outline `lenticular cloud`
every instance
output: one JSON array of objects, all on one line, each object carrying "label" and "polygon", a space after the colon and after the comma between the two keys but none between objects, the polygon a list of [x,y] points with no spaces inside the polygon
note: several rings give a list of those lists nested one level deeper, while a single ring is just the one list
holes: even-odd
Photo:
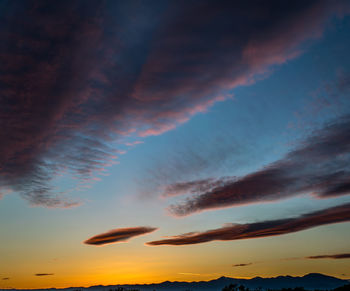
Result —
[{"label": "lenticular cloud", "polygon": [[[131,134],[141,137],[161,134],[189,120],[195,114],[203,111],[215,102],[225,100],[228,91],[238,86],[252,84],[257,76],[302,54],[301,44],[306,40],[321,36],[326,22],[332,15],[340,15],[345,2],[308,1],[290,2],[281,5],[280,1],[259,2],[175,1],[133,1],[129,2],[115,1],[96,2],[86,1],[13,1],[7,3],[0,13],[0,121],[1,125],[0,142],[0,185],[2,189],[15,191],[33,205],[49,207],[71,207],[79,204],[67,197],[63,191],[52,186],[52,180],[63,173],[72,176],[82,183],[94,180],[96,175],[115,162],[119,152],[116,143],[122,135]],[[343,189],[335,188],[324,194],[330,195]],[[256,6],[255,13],[251,13],[251,6]]]}]

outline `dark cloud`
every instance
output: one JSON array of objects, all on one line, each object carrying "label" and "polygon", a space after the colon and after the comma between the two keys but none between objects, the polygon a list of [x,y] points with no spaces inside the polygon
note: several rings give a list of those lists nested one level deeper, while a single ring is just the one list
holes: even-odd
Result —
[{"label": "dark cloud", "polygon": [[343,253],[341,254],[324,255],[310,256],[306,257],[306,259],[350,259],[350,253]]},{"label": "dark cloud", "polygon": [[147,245],[183,245],[196,244],[214,241],[228,241],[233,240],[257,238],[273,236],[286,234],[300,231],[319,226],[329,224],[350,221],[350,203],[347,204],[305,214],[294,218],[280,219],[253,223],[228,225],[221,228],[200,232],[196,232],[175,236],[161,240],[148,242]]},{"label": "dark cloud", "polygon": [[209,209],[228,207],[245,204],[282,199],[304,193],[310,193],[319,198],[326,198],[349,194],[350,190],[350,115],[340,118],[317,131],[301,143],[299,147],[289,153],[283,158],[260,170],[247,175],[239,179],[225,177],[221,179],[216,179],[213,185],[213,179],[196,181],[169,186],[168,189],[195,192],[196,196],[189,198],[183,203],[170,206],[170,212],[177,216],[182,216]]},{"label": "dark cloud", "polygon": [[242,267],[252,265],[252,263],[243,263],[239,264],[234,264],[233,267]]},{"label": "dark cloud", "polygon": [[33,275],[36,276],[40,276],[38,277],[45,276],[51,276],[55,274],[51,273],[37,273]]},{"label": "dark cloud", "polygon": [[10,280],[10,278],[8,277],[4,277],[6,278],[2,278],[2,280]]},{"label": "dark cloud", "polygon": [[192,194],[200,194],[205,191],[209,191],[207,190],[212,189],[224,186],[226,181],[232,181],[233,177],[222,177],[224,178],[216,179],[212,178],[192,181],[175,183],[167,186],[165,188],[162,196],[165,197],[169,197],[174,196],[191,193]]},{"label": "dark cloud", "polygon": [[112,243],[123,242],[127,241],[133,237],[143,235],[154,231],[158,229],[157,228],[149,227],[130,227],[128,228],[124,228],[114,229],[107,232],[92,237],[85,241],[84,242],[85,244],[96,245],[103,245]]},{"label": "dark cloud", "polygon": [[[347,1],[291,1],[283,4],[279,1],[232,1],[104,1],[100,2],[82,1],[59,1],[52,3],[45,1],[13,1],[4,2],[0,14],[0,127],[0,187],[18,192],[33,205],[52,207],[69,207],[77,205],[76,201],[67,200],[62,192],[53,188],[50,181],[58,175],[66,174],[80,179],[82,184],[90,181],[114,161],[118,153],[112,143],[128,133],[140,136],[157,135],[174,128],[218,101],[226,99],[226,91],[240,85],[251,85],[257,75],[266,73],[272,66],[282,64],[302,53],[300,45],[306,40],[321,36],[327,18],[333,15],[341,15]],[[342,190],[334,189],[324,195],[332,195]]]}]

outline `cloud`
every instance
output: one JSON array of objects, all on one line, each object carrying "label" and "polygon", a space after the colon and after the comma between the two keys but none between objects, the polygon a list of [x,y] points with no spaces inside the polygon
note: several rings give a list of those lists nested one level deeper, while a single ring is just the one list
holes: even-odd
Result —
[{"label": "cloud", "polygon": [[306,259],[350,259],[350,253],[343,253],[341,254],[324,255],[310,256],[306,257]]},{"label": "cloud", "polygon": [[224,185],[226,180],[227,181],[228,181],[234,178],[233,177],[222,177],[224,178],[216,179],[212,178],[199,180],[190,181],[186,182],[182,182],[171,184],[165,187],[164,191],[162,195],[164,197],[170,197],[185,194],[191,193],[192,194],[199,194],[204,191],[208,191],[209,189],[213,189]]},{"label": "cloud", "polygon": [[195,273],[177,273],[181,275],[198,276],[201,276],[203,274]]},{"label": "cloud", "polygon": [[224,177],[220,179],[209,179],[171,185],[167,187],[167,193],[178,193],[186,191],[197,194],[178,204],[174,204],[169,207],[170,212],[176,216],[183,216],[209,209],[214,209],[246,204],[280,200],[303,193],[310,193],[318,198],[327,198],[350,194],[349,180],[350,176],[350,115],[345,115],[333,122],[329,123],[304,140],[299,146],[287,154],[281,159],[262,169],[240,178],[234,177]]},{"label": "cloud", "polygon": [[127,146],[133,146],[144,143],[143,141],[135,141],[133,142],[128,142],[124,144]]},{"label": "cloud", "polygon": [[252,263],[243,263],[239,264],[234,264],[233,267],[242,267],[252,265]]},{"label": "cloud", "polygon": [[62,174],[78,179],[78,187],[94,180],[94,176],[102,172],[116,161],[118,139],[127,134],[144,137],[161,134],[178,126],[214,104],[227,98],[227,91],[239,86],[252,84],[258,76],[270,71],[273,66],[282,64],[298,56],[302,51],[301,45],[307,40],[320,37],[328,19],[345,11],[346,1],[293,1],[281,6],[279,1],[260,2],[175,1],[125,2],[60,1],[53,3],[17,0],[6,3],[1,17],[0,40],[0,123],[2,129],[0,135],[0,187],[8,188],[18,193],[33,206],[68,207],[76,206],[80,203],[70,199],[63,190],[54,188],[52,180]]},{"label": "cloud", "polygon": [[243,239],[248,239],[266,237],[287,234],[304,230],[319,226],[330,224],[350,221],[350,203],[309,213],[293,218],[281,219],[243,224],[234,224],[215,229],[202,232],[196,232],[175,236],[161,240],[149,242],[145,244],[152,246],[161,245],[186,245],[203,243],[213,241],[227,241]]},{"label": "cloud", "polygon": [[183,273],[178,273],[179,275],[192,276],[217,276],[221,274],[216,273],[197,273],[185,272],[181,272]]},{"label": "cloud", "polygon": [[55,274],[51,273],[37,273],[33,275],[36,276],[40,276],[38,277],[45,276],[51,276]]},{"label": "cloud", "polygon": [[6,277],[2,278],[2,280],[10,280],[10,278],[9,277]]},{"label": "cloud", "polygon": [[130,227],[128,228],[124,228],[114,229],[107,232],[92,237],[83,242],[86,244],[95,245],[103,245],[113,243],[124,242],[134,237],[146,234],[154,231],[158,229],[157,228],[151,227]]}]

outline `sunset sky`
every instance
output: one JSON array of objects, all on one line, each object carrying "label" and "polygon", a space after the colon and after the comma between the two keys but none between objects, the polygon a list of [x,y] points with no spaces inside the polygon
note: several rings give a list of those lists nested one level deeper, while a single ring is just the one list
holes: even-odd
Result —
[{"label": "sunset sky", "polygon": [[196,0],[54,1],[0,0],[0,288],[39,288],[178,281],[210,280],[222,276],[245,278],[287,275],[299,276],[316,272],[344,279],[350,278],[350,10],[350,1],[208,1]]}]

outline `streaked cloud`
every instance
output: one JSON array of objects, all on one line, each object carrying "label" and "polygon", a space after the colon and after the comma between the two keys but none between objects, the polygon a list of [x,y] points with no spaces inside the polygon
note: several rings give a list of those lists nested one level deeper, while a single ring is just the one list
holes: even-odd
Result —
[{"label": "streaked cloud", "polygon": [[307,259],[350,259],[350,253],[342,253],[340,254],[323,255],[309,256],[305,258]]},{"label": "streaked cloud", "polygon": [[41,277],[44,276],[51,276],[55,274],[52,273],[37,273],[33,275],[36,276]]},{"label": "streaked cloud", "polygon": [[223,227],[202,232],[195,232],[174,236],[160,240],[149,242],[145,244],[152,246],[161,245],[187,245],[196,244],[214,241],[226,241],[258,238],[288,234],[324,225],[350,221],[350,203],[343,205],[329,208],[309,213],[293,218],[280,219],[264,221],[252,223],[226,225]]},{"label": "streaked cloud", "polygon": [[120,228],[111,230],[105,233],[100,234],[92,237],[83,242],[86,244],[93,245],[102,245],[121,242],[125,242],[134,237],[142,235],[153,232],[153,231],[157,230],[157,228],[151,227],[130,227],[128,228]]},{"label": "streaked cloud", "polygon": [[144,143],[143,141],[136,141],[132,142],[128,142],[124,144],[128,146],[133,146]]},{"label": "streaked cloud", "polygon": [[239,264],[234,264],[233,267],[243,267],[248,266],[254,264],[252,263],[241,263]]},{"label": "streaked cloud", "polygon": [[345,115],[327,124],[321,129],[316,131],[281,159],[257,171],[240,178],[234,177],[225,177],[213,180],[213,179],[186,182],[168,186],[166,190],[166,196],[188,192],[197,194],[184,201],[169,207],[170,212],[176,216],[183,216],[209,209],[214,209],[254,203],[258,203],[283,199],[305,193],[309,193],[318,198],[327,198],[348,195],[350,191],[350,115]]},{"label": "streaked cloud", "polygon": [[175,183],[167,186],[165,188],[162,195],[164,197],[170,197],[185,194],[200,194],[205,191],[211,190],[224,185],[226,181],[230,181],[234,178],[232,177],[223,177],[225,178],[216,179],[212,178],[192,181]]},{"label": "streaked cloud", "polygon": [[[303,53],[303,42],[321,36],[327,22],[333,15],[341,16],[347,1],[292,1],[282,5],[277,1],[262,2],[172,1],[133,1],[131,5],[117,1],[98,2],[82,1],[69,2],[59,1],[52,3],[32,1],[9,1],[3,11],[0,32],[1,41],[0,50],[0,121],[2,125],[0,136],[0,187],[8,188],[18,193],[32,205],[50,207],[70,207],[79,205],[79,201],[71,200],[62,189],[54,189],[52,180],[59,175],[67,175],[78,179],[78,186],[95,180],[96,176],[114,163],[118,157],[118,139],[127,135],[143,137],[162,134],[189,120],[195,114],[204,112],[215,103],[227,99],[227,91],[239,86],[253,84],[257,77],[270,72],[274,66],[283,64]],[[344,191],[337,188],[335,192]]]}]

